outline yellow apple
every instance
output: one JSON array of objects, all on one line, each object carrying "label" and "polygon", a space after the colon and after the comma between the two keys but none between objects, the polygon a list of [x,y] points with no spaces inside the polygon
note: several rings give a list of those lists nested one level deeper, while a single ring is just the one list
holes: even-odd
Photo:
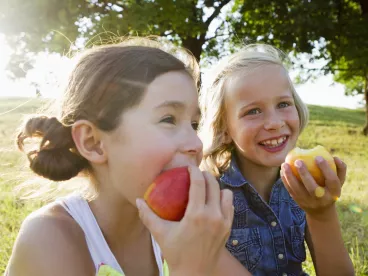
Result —
[{"label": "yellow apple", "polygon": [[331,169],[336,173],[337,169],[332,155],[327,151],[327,149],[319,145],[314,148],[310,149],[302,149],[297,147],[290,151],[286,157],[285,163],[289,164],[293,173],[300,182],[301,180],[298,171],[294,164],[296,160],[302,160],[310,173],[313,177],[318,185],[325,186],[325,179],[322,172],[319,168],[315,161],[315,157],[319,156],[323,157],[327,162]]}]

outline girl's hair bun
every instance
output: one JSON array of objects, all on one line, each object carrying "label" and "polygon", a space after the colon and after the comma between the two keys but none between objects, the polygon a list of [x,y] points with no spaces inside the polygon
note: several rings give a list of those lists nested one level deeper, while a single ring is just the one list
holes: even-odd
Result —
[{"label": "girl's hair bun", "polygon": [[[76,149],[71,133],[71,127],[63,125],[56,117],[36,116],[27,120],[23,128],[19,133],[17,137],[17,141],[18,148],[26,154],[30,163],[30,168],[37,174],[53,181],[61,181],[68,180],[75,176],[89,165],[88,161],[80,155]],[[25,151],[24,146],[24,141],[28,138],[41,138],[41,142],[38,149],[29,151]]]}]

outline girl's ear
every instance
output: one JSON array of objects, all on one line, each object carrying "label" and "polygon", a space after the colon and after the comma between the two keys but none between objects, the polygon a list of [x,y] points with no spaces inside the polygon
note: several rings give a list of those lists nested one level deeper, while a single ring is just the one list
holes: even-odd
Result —
[{"label": "girl's ear", "polygon": [[73,124],[72,131],[72,136],[78,151],[82,156],[92,163],[99,164],[105,163],[107,160],[107,155],[102,142],[100,138],[100,132],[95,125],[90,122],[86,120],[79,120]]}]

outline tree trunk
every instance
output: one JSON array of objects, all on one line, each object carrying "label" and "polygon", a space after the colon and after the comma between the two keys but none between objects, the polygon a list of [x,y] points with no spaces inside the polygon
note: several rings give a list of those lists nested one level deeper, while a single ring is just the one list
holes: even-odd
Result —
[{"label": "tree trunk", "polygon": [[[194,37],[189,37],[185,39],[182,40],[182,46],[191,51],[191,52],[196,59],[199,64],[201,56],[202,51],[202,47],[205,42],[205,34],[202,34],[199,39]],[[202,76],[203,75],[199,74],[198,82],[197,83],[197,87],[201,87],[202,81]]]},{"label": "tree trunk", "polygon": [[201,57],[202,49],[202,47],[205,41],[204,36],[203,37],[201,36],[200,38],[192,37],[187,37],[187,38],[182,40],[182,46],[186,48],[191,51],[194,56],[197,60],[199,62]]},{"label": "tree trunk", "polygon": [[363,130],[363,134],[366,136],[368,136],[368,76],[367,74],[365,82],[364,95],[365,100],[366,114],[366,122],[365,126]]},{"label": "tree trunk", "polygon": [[359,3],[361,7],[362,13],[363,17],[364,16],[368,15],[368,1],[366,0],[359,0]]}]

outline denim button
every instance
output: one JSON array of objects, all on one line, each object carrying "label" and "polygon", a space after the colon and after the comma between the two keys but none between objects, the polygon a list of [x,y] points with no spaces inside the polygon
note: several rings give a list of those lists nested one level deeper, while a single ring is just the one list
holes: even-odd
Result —
[{"label": "denim button", "polygon": [[232,240],[232,245],[236,246],[237,244],[238,246],[238,240],[234,239],[236,240]]},{"label": "denim button", "polygon": [[278,259],[282,260],[284,257],[284,255],[282,254],[278,254]]},{"label": "denim button", "polygon": [[272,227],[274,227],[278,224],[277,223],[276,221],[272,221],[271,224]]},{"label": "denim button", "polygon": [[287,273],[282,273],[282,276],[287,276]]}]

